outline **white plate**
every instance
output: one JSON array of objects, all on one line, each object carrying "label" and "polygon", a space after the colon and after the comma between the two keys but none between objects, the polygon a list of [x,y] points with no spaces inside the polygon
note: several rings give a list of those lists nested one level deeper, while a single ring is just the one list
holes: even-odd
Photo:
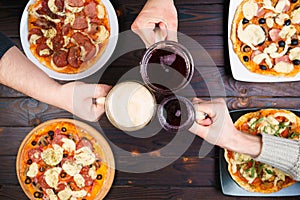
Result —
[{"label": "white plate", "polygon": [[235,13],[236,10],[238,6],[242,1],[243,0],[234,0],[230,1],[229,11],[228,22],[228,40],[229,52],[229,56],[233,78],[240,81],[253,82],[282,82],[295,81],[299,81],[300,79],[300,73],[294,77],[279,77],[264,75],[257,74],[250,71],[244,66],[235,53],[233,49],[232,43],[230,39],[231,32],[231,28]]},{"label": "white plate", "polygon": [[105,6],[108,13],[109,22],[110,26],[110,38],[106,47],[103,53],[97,62],[92,66],[86,70],[82,72],[75,74],[69,74],[59,73],[48,68],[39,62],[33,55],[30,50],[30,45],[28,39],[28,8],[30,4],[34,3],[35,0],[29,0],[23,12],[20,24],[20,33],[21,43],[24,51],[27,57],[35,64],[47,74],[51,77],[55,79],[62,80],[75,80],[84,78],[91,75],[97,71],[102,67],[103,67],[108,60],[112,54],[116,46],[117,42],[119,29],[118,24],[118,20],[114,9],[112,5],[109,0],[102,0],[102,2]]}]

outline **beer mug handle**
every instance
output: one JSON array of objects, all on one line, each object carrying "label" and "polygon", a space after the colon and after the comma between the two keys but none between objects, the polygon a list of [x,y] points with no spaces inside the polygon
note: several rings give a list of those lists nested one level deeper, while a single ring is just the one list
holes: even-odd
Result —
[{"label": "beer mug handle", "polygon": [[104,105],[105,103],[106,97],[100,97],[95,99],[95,104],[100,104]]}]

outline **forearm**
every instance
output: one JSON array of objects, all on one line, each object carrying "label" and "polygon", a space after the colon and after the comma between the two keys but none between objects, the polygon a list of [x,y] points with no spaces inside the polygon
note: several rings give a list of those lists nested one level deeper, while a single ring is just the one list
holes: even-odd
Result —
[{"label": "forearm", "polygon": [[237,130],[236,129],[234,134],[232,134],[233,137],[228,139],[230,140],[224,144],[226,144],[226,149],[236,152],[249,155],[253,157],[255,157],[259,155],[261,151],[262,147],[262,140],[260,136],[257,136],[243,133]]},{"label": "forearm", "polygon": [[59,93],[61,85],[52,79],[30,61],[18,48],[14,46],[8,50],[6,52],[3,56],[0,61],[0,82],[5,85],[15,89],[19,91],[40,101],[51,104],[55,106],[62,107],[60,98]]}]

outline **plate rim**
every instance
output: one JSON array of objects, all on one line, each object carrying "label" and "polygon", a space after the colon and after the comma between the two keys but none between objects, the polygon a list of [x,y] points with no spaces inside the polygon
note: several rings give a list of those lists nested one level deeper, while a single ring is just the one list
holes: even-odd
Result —
[{"label": "plate rim", "polygon": [[96,129],[90,125],[86,123],[82,122],[78,120],[66,118],[60,118],[56,119],[52,119],[44,122],[33,128],[25,137],[22,141],[19,147],[16,159],[16,164],[15,164],[18,181],[20,186],[21,186],[22,190],[28,198],[32,198],[32,194],[28,192],[27,188],[22,184],[21,183],[21,178],[19,174],[20,168],[20,157],[23,150],[23,148],[32,135],[41,128],[53,123],[60,122],[68,122],[72,123],[77,127],[84,129],[87,133],[98,141],[101,141],[101,149],[105,155],[105,161],[108,167],[108,177],[103,184],[103,188],[102,189],[97,195],[102,199],[107,195],[111,188],[115,177],[115,161],[113,153],[111,148],[109,144],[102,134]]},{"label": "plate rim", "polygon": [[243,0],[235,0],[233,1],[229,1],[228,21],[227,26],[227,38],[229,57],[230,66],[233,78],[238,81],[263,83],[268,82],[282,82],[299,81],[300,79],[300,71],[296,76],[292,77],[278,77],[269,75],[265,75],[257,74],[248,70],[242,63],[234,51],[233,48],[232,42],[230,38],[231,36],[231,32],[232,24],[236,10],[238,6]]},{"label": "plate rim", "polygon": [[[220,147],[219,152],[219,165],[220,181],[222,193],[225,195],[232,196],[246,196],[267,197],[285,197],[300,196],[300,182],[296,182],[295,184],[290,186],[286,188],[284,188],[277,192],[273,193],[267,193],[249,192],[240,187],[237,183],[233,180],[228,171],[228,164],[225,159],[224,156],[224,149]],[[292,109],[286,108],[245,108],[243,109],[237,109],[229,111],[231,117],[231,119],[233,114],[242,112],[252,112],[257,111],[263,109],[283,109],[288,110],[292,112],[298,112],[300,116],[300,110],[291,108]],[[225,179],[229,179],[229,183],[230,185],[225,186]],[[299,192],[291,192],[291,190],[293,191],[294,190]]]},{"label": "plate rim", "polygon": [[73,74],[60,73],[50,69],[39,62],[31,52],[29,48],[30,47],[28,39],[28,7],[36,0],[29,0],[24,9],[21,18],[19,30],[20,34],[21,45],[25,54],[29,60],[35,64],[39,68],[43,71],[50,77],[57,80],[69,81],[82,79],[87,77],[95,73],[103,67],[108,61],[112,55],[115,49],[117,44],[119,31],[119,27],[117,15],[115,10],[113,6],[109,0],[100,0],[106,8],[109,20],[110,28],[110,36],[107,44],[99,59],[89,68],[79,73]]}]

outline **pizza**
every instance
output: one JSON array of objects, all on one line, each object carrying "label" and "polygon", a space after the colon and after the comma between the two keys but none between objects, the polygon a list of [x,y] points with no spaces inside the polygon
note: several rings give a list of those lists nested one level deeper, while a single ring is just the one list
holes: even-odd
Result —
[{"label": "pizza", "polygon": [[[256,161],[250,156],[227,150],[225,150],[225,158],[228,164],[228,169],[231,176],[237,184],[246,190],[251,192],[268,193],[276,192],[286,187],[290,186],[296,182],[292,177],[278,169],[266,164]],[[235,123],[235,127],[239,130],[245,133],[256,135],[261,133],[270,134],[276,137],[282,137],[295,140],[300,140],[300,118],[291,112],[286,110],[269,109],[265,109],[254,112],[247,113],[239,118]]]},{"label": "pizza", "polygon": [[97,139],[91,135],[92,128],[87,130],[82,128],[84,126],[77,126],[78,122],[67,120],[56,120],[49,122],[34,129],[24,140],[19,151],[17,161],[17,172],[20,183],[23,189],[30,199],[68,200],[84,199],[87,200],[100,199],[104,196],[111,185],[114,174],[113,162],[109,157],[110,151],[107,151],[108,146],[98,144]]},{"label": "pizza", "polygon": [[243,0],[238,6],[233,19],[232,24],[230,37],[232,42],[234,51],[243,65],[250,71],[258,74],[285,77],[292,77],[298,74],[300,70],[300,6],[297,0]]},{"label": "pizza", "polygon": [[38,61],[50,69],[60,73],[69,74],[74,74],[82,72],[92,66],[99,58],[105,49],[110,35],[110,28],[108,16],[106,9],[101,0],[36,0],[28,8],[28,38],[30,46],[30,50]]}]

